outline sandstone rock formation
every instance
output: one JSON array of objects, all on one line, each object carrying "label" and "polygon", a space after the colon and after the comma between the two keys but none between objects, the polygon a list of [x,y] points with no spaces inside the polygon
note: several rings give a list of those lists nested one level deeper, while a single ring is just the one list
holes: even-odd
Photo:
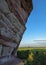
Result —
[{"label": "sandstone rock formation", "polygon": [[[13,55],[16,56],[16,52],[22,38],[23,34],[26,29],[25,25],[28,17],[30,13],[32,10],[32,0],[0,0],[0,57],[2,58],[3,57],[12,55],[13,57]],[[1,61],[0,60],[0,62],[1,62]]]}]

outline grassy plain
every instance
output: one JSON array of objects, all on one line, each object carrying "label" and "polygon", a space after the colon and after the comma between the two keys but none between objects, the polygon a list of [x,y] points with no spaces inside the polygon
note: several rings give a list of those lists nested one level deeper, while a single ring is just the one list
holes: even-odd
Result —
[{"label": "grassy plain", "polygon": [[46,51],[46,47],[19,47],[18,49],[19,51],[26,50],[42,50]]}]

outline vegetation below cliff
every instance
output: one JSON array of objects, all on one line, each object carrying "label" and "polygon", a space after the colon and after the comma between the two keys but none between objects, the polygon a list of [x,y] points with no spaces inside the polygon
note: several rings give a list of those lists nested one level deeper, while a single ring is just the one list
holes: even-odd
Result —
[{"label": "vegetation below cliff", "polygon": [[[18,51],[17,53],[19,58],[21,58],[25,64],[25,65],[46,65],[46,48],[30,48],[30,49],[29,48],[24,48],[22,49],[22,48],[20,49],[19,47]],[[25,49],[25,50],[24,50]],[[27,49],[27,50],[26,50]]]}]

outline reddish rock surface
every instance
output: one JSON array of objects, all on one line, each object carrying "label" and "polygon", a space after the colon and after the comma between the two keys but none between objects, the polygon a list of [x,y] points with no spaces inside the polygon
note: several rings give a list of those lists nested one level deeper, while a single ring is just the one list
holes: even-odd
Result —
[{"label": "reddish rock surface", "polygon": [[[21,40],[24,32],[26,29],[25,25],[27,21],[27,19],[29,15],[32,10],[32,0],[0,0],[0,65],[20,65],[18,64],[23,65],[19,63],[23,62],[19,59],[15,57],[15,59],[14,56],[16,56],[17,53],[16,52],[20,43]],[[11,55],[12,55],[12,56],[11,57]],[[8,57],[7,58],[7,56],[8,56]],[[7,62],[6,63],[6,61],[7,61]]]}]

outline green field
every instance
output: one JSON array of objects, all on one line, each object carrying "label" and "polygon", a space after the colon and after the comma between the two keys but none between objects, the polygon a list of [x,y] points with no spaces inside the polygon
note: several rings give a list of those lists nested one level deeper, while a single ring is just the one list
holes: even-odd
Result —
[{"label": "green field", "polygon": [[46,51],[46,47],[19,47],[18,49],[19,51],[24,50],[42,50]]}]

